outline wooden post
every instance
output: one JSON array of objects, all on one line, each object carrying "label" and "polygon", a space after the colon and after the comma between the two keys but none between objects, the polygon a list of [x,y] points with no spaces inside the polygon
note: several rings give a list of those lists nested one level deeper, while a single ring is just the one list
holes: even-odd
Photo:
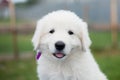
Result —
[{"label": "wooden post", "polygon": [[88,4],[84,6],[83,9],[83,16],[85,21],[88,22],[89,13],[88,15],[89,11],[89,5]]},{"label": "wooden post", "polygon": [[117,18],[117,0],[111,0],[111,29],[112,41],[112,45],[115,49],[118,45],[117,42],[117,28],[118,24],[116,23],[118,23]]},{"label": "wooden post", "polygon": [[14,58],[17,59],[19,58],[18,50],[17,39],[17,35],[16,24],[16,20],[15,9],[14,2],[13,4],[12,0],[9,0],[8,4],[9,3],[10,16],[11,26],[12,37],[13,41],[12,39],[13,43],[14,54]]}]

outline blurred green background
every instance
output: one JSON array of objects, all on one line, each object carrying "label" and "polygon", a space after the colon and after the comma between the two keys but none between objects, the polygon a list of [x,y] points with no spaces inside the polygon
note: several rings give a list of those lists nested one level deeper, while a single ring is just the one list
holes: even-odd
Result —
[{"label": "blurred green background", "polygon": [[116,24],[117,30],[115,30],[117,34],[117,39],[116,41],[117,45],[112,45],[114,44],[112,40],[112,30],[110,26],[112,25],[111,20],[110,11],[111,7],[110,2],[111,0],[83,0],[71,0],[67,1],[61,0],[13,0],[14,5],[15,4],[16,22],[17,40],[18,52],[18,56],[17,60],[14,56],[13,40],[13,36],[11,31],[11,27],[10,10],[8,4],[5,0],[1,0],[0,3],[0,80],[37,80],[36,65],[35,53],[33,50],[33,45],[32,47],[31,39],[33,35],[36,23],[36,21],[49,12],[60,9],[65,9],[73,11],[80,17],[84,19],[87,23],[88,21],[89,31],[90,37],[92,41],[91,50],[95,58],[101,69],[107,76],[109,80],[119,80],[120,78],[120,27],[120,23],[119,25],[120,19],[120,9],[119,11],[120,5],[120,1],[117,1],[116,7],[117,9],[117,15],[114,13],[117,17],[117,19],[113,17],[113,18],[117,20],[115,24]]}]

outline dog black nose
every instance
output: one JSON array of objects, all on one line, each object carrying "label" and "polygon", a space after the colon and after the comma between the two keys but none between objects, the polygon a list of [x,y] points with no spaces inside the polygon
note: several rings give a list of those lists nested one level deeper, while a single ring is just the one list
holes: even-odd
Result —
[{"label": "dog black nose", "polygon": [[64,42],[60,41],[56,42],[55,45],[56,49],[60,51],[64,49],[65,47],[65,46]]}]

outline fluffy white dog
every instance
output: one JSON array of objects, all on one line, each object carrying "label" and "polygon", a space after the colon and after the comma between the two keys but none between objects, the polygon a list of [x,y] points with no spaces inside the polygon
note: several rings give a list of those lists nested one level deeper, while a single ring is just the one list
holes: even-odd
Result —
[{"label": "fluffy white dog", "polygon": [[39,80],[107,80],[106,76],[101,72],[91,53],[89,48],[91,44],[91,41],[88,34],[87,26],[86,22],[85,22],[78,17],[77,15],[70,11],[60,10],[59,11],[55,11],[45,16],[37,22],[37,26],[32,40],[34,47],[34,49],[38,52],[37,59],[37,65],[38,63],[37,70]]}]

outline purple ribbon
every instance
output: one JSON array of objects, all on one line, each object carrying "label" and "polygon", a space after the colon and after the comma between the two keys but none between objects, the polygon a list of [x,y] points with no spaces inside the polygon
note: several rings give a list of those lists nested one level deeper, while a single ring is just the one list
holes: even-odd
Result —
[{"label": "purple ribbon", "polygon": [[36,56],[36,58],[38,61],[41,55],[41,52],[38,52]]}]

